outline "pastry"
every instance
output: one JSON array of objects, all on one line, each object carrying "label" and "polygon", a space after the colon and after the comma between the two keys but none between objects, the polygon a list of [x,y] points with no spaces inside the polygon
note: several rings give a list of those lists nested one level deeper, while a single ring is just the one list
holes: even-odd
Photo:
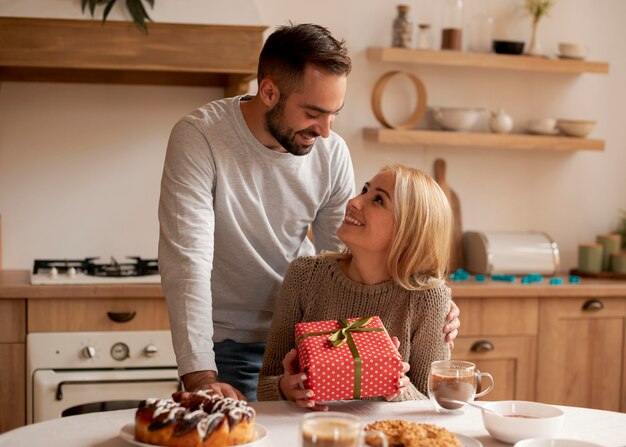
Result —
[{"label": "pastry", "polygon": [[[365,431],[378,431],[384,433],[387,438],[389,447],[460,447],[462,446],[455,434],[443,428],[436,425],[415,423],[403,420],[382,420],[366,425]],[[372,445],[377,445],[374,439]]]},{"label": "pastry", "polygon": [[245,402],[229,398],[222,398],[205,390],[194,393],[188,392],[180,392],[173,395],[173,399],[148,399],[141,402],[137,410],[135,420],[135,440],[145,443],[169,447],[218,447],[238,445],[249,442],[253,439],[254,432],[255,410]]}]

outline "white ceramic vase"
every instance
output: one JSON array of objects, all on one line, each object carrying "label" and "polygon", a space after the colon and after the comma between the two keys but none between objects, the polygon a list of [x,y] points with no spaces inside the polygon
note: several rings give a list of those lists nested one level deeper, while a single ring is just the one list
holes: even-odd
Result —
[{"label": "white ceramic vase", "polygon": [[539,41],[538,34],[538,30],[539,20],[533,22],[533,24],[531,33],[531,37],[526,49],[525,54],[531,56],[543,56],[543,52]]}]

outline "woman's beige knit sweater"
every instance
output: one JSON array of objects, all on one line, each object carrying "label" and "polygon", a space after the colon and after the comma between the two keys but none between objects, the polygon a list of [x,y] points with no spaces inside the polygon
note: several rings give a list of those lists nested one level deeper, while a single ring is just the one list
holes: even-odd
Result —
[{"label": "woman's beige knit sweater", "polygon": [[444,323],[449,310],[451,296],[449,288],[443,284],[433,289],[421,291],[407,291],[392,280],[376,285],[365,285],[352,281],[340,269],[337,259],[324,256],[298,258],[292,262],[285,277],[275,309],[258,384],[257,394],[258,400],[279,400],[283,398],[278,385],[283,373],[282,359],[294,346],[294,323],[379,315],[391,338],[396,335],[400,342],[399,351],[404,361],[410,363],[410,370],[407,374],[412,385],[407,392],[395,400],[407,400],[424,399],[427,394],[427,381],[431,362],[450,358],[450,351],[443,332]]}]

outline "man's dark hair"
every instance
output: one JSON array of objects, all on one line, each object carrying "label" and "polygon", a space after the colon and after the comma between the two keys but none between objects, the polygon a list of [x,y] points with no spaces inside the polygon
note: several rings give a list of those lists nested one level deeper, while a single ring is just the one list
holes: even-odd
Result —
[{"label": "man's dark hair", "polygon": [[288,95],[298,86],[302,79],[306,65],[311,64],[323,71],[338,75],[348,75],[351,70],[351,61],[347,54],[347,50],[344,40],[340,41],[333,38],[329,30],[321,26],[313,24],[290,25],[278,27],[267,39],[260,54],[257,74],[259,83],[265,77],[270,76],[274,79],[282,93]]}]

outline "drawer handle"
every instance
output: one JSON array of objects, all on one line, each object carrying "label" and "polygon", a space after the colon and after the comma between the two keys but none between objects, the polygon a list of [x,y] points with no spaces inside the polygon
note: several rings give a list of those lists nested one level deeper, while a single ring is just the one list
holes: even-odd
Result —
[{"label": "drawer handle", "polygon": [[592,299],[585,302],[582,307],[583,311],[586,311],[593,312],[602,310],[604,307],[603,303],[600,300]]},{"label": "drawer handle", "polygon": [[487,340],[481,340],[474,343],[471,348],[471,351],[477,353],[482,353],[489,352],[493,350],[494,350],[494,344]]},{"label": "drawer handle", "polygon": [[131,311],[133,312],[107,312],[109,319],[115,322],[120,323],[125,323],[130,321],[133,320],[136,315],[136,311]]}]

